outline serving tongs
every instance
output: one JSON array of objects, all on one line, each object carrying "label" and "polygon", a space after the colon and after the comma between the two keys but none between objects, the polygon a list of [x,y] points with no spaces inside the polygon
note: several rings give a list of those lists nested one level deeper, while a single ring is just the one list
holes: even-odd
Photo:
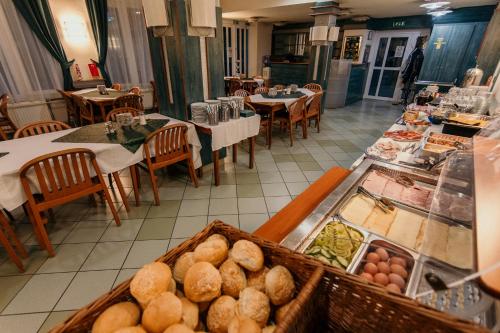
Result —
[{"label": "serving tongs", "polygon": [[383,197],[379,198],[374,195],[362,187],[358,187],[358,192],[363,194],[368,197],[372,199],[379,208],[386,213],[391,213],[389,212],[394,211],[395,207],[391,200],[385,197]]}]

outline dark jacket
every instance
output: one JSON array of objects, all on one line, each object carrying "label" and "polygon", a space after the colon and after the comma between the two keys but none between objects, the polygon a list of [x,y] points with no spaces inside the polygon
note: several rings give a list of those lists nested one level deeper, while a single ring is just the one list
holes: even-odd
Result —
[{"label": "dark jacket", "polygon": [[409,82],[413,82],[419,74],[424,60],[424,54],[422,48],[415,48],[411,53],[408,58],[406,65],[402,72],[403,83]]}]

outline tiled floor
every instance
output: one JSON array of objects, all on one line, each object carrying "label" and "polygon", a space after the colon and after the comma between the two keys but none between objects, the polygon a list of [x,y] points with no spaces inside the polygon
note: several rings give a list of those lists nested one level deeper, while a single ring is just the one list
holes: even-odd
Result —
[{"label": "tiled floor", "polygon": [[[331,167],[338,165],[348,167],[400,114],[399,108],[393,107],[390,103],[365,101],[345,108],[326,111],[322,118],[320,134],[311,129],[308,140],[298,138],[290,148],[287,134],[274,133],[272,150],[265,149],[263,139],[259,138],[256,150],[256,168],[248,169],[248,157],[245,146],[240,147],[238,164],[234,165],[228,157],[225,163],[219,188],[213,185],[210,167],[206,167],[199,188],[195,189],[182,173],[178,175],[162,175],[160,189],[161,205],[157,207],[150,202],[153,198],[147,177],[142,180],[142,203],[140,207],[133,206],[131,212],[126,212],[119,199],[115,199],[122,221],[122,227],[114,226],[109,209],[104,206],[91,207],[85,200],[62,207],[56,211],[56,221],[49,224],[49,234],[58,254],[49,260],[44,252],[39,250],[29,224],[21,223],[16,226],[16,232],[29,249],[30,256],[25,262],[26,274],[19,274],[15,266],[6,260],[4,251],[0,251],[0,325],[2,333],[44,332],[64,319],[75,310],[85,305],[130,276],[142,265],[155,259],[167,250],[176,246],[206,226],[209,221],[218,219],[249,232],[255,230]],[[131,181],[127,174],[123,172],[122,179],[129,193]]]}]

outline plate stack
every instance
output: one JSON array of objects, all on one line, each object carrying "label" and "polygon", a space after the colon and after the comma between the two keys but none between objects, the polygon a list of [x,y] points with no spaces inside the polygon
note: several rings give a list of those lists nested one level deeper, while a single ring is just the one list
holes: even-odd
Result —
[{"label": "plate stack", "polygon": [[207,110],[209,106],[208,103],[200,102],[196,103],[192,103],[191,106],[192,121],[196,123],[206,123],[207,121]]}]

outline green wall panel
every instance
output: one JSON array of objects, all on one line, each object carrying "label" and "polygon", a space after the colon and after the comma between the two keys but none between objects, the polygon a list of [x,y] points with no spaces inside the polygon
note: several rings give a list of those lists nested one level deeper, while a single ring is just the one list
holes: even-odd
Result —
[{"label": "green wall panel", "polygon": [[224,57],[223,53],[224,49],[223,35],[223,31],[222,8],[217,7],[217,23],[216,38],[207,38],[207,55],[208,63],[209,97],[212,98],[220,97],[225,95],[224,76]]}]

